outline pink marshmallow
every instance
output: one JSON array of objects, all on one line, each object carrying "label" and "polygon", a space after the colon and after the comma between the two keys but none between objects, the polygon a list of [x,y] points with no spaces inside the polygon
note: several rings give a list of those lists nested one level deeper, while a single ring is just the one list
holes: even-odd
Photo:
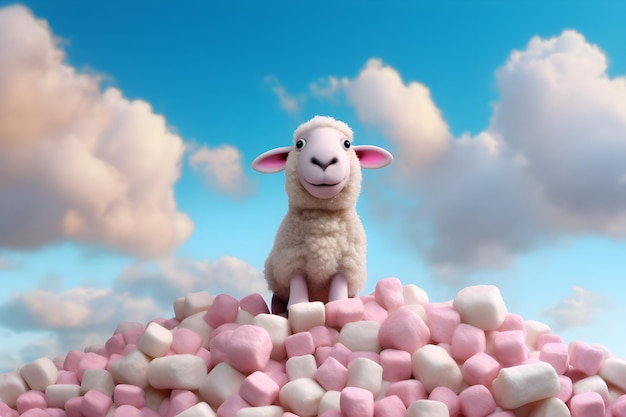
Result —
[{"label": "pink marshmallow", "polygon": [[406,408],[404,404],[400,398],[395,395],[387,396],[379,400],[374,403],[374,417],[404,417],[406,412]]},{"label": "pink marshmallow", "polygon": [[330,327],[339,328],[343,327],[347,323],[362,320],[364,313],[364,306],[362,301],[358,298],[349,298],[345,299],[332,301],[325,305],[325,309],[326,325]]},{"label": "pink marshmallow", "polygon": [[174,389],[171,394],[170,398],[170,402],[167,415],[169,417],[174,417],[186,410],[192,407],[198,403],[198,396],[191,391],[186,390]]},{"label": "pink marshmallow", "polygon": [[558,375],[559,383],[559,392],[554,396],[564,402],[567,402],[571,397],[573,390],[573,384],[572,380],[568,377],[563,375]]},{"label": "pink marshmallow", "polygon": [[10,407],[5,403],[1,401],[0,402],[0,416],[7,417],[18,417],[18,412]]},{"label": "pink marshmallow", "polygon": [[[50,407],[43,410],[45,413],[45,417],[67,417],[65,410],[58,408],[50,408]],[[128,416],[130,417],[134,417],[132,414]],[[141,417],[141,415],[137,416],[135,417]],[[27,415],[23,415],[23,417],[25,416]]]},{"label": "pink marshmallow", "polygon": [[63,365],[63,369],[67,371],[71,371],[76,373],[78,370],[78,366],[81,359],[85,356],[84,352],[77,350],[70,350],[67,354],[64,361]]},{"label": "pink marshmallow", "polygon": [[598,347],[592,346],[584,342],[579,341],[571,343],[570,356],[569,361],[573,368],[582,372],[587,376],[594,375],[598,373],[602,365],[604,358],[604,352]]},{"label": "pink marshmallow", "polygon": [[391,383],[386,389],[386,396],[396,395],[401,399],[405,407],[408,408],[415,400],[427,399],[427,396],[425,388],[421,381],[414,379],[410,379],[408,380],[399,381]]},{"label": "pink marshmallow", "polygon": [[164,321],[162,325],[166,328],[166,329],[171,330],[179,326],[181,322],[181,321],[175,318],[171,318],[169,319]]},{"label": "pink marshmallow", "polygon": [[337,342],[339,338],[339,334],[338,330],[330,327],[324,326],[316,326],[309,329],[309,333],[312,335],[316,349],[321,346],[331,347]]},{"label": "pink marshmallow", "polygon": [[626,417],[626,395],[622,395],[616,399],[613,403],[610,408],[613,417]]},{"label": "pink marshmallow", "polygon": [[125,405],[129,405],[139,409],[143,408],[146,404],[145,391],[141,388],[137,386],[129,384],[119,384],[115,386],[113,396],[113,402],[118,406]]},{"label": "pink marshmallow", "polygon": [[570,401],[570,409],[572,417],[586,417],[605,416],[605,405],[601,395],[596,392],[585,392],[573,396]]},{"label": "pink marshmallow", "polygon": [[345,366],[349,365],[348,364],[348,357],[351,352],[349,348],[348,348],[340,342],[337,342],[331,349],[329,353],[329,357],[333,357]]},{"label": "pink marshmallow", "polygon": [[376,302],[372,300],[365,302],[361,297],[364,307],[363,316],[363,320],[368,320],[375,321],[381,323],[387,318],[388,314],[387,310],[386,310]]},{"label": "pink marshmallow", "polygon": [[412,361],[411,354],[404,350],[390,349],[384,349],[380,354],[380,363],[383,368],[383,379],[390,382],[394,382],[411,378],[412,367]]},{"label": "pink marshmallow", "polygon": [[537,337],[537,341],[536,346],[537,350],[540,350],[545,344],[550,343],[564,343],[564,341],[562,337],[551,333],[542,333]]},{"label": "pink marshmallow", "polygon": [[104,357],[92,352],[88,352],[80,361],[78,365],[77,376],[82,381],[85,371],[89,369],[106,369],[108,361],[106,357]]},{"label": "pink marshmallow", "polygon": [[383,279],[377,282],[374,295],[376,302],[388,311],[392,311],[404,305],[403,285],[398,278],[391,277]]},{"label": "pink marshmallow", "polygon": [[139,327],[135,327],[125,331],[122,333],[125,341],[127,345],[136,345],[144,330],[143,326]]},{"label": "pink marshmallow", "polygon": [[83,415],[91,417],[105,417],[111,407],[112,403],[111,397],[96,390],[90,390],[83,396],[80,409]]},{"label": "pink marshmallow", "polygon": [[495,411],[496,407],[496,403],[491,393],[488,388],[482,385],[474,385],[464,389],[459,395],[460,405],[462,414],[466,417],[483,417]]},{"label": "pink marshmallow", "polygon": [[262,295],[258,293],[253,293],[246,296],[239,301],[239,307],[243,310],[249,313],[254,316],[261,314],[269,314],[270,312],[266,302]]},{"label": "pink marshmallow", "polygon": [[507,313],[504,320],[500,326],[497,330],[501,332],[511,330],[518,330],[525,331],[526,327],[525,325],[525,321],[521,315],[511,313]]},{"label": "pink marshmallow", "polygon": [[485,333],[483,330],[471,325],[463,323],[460,323],[456,328],[453,334],[451,342],[451,356],[457,361],[462,362],[479,352],[484,352],[486,348],[486,342]]},{"label": "pink marshmallow", "polygon": [[345,387],[348,376],[348,371],[346,367],[336,359],[334,357],[330,357],[315,371],[314,376],[315,380],[327,391],[340,391]]},{"label": "pink marshmallow", "polygon": [[23,417],[50,417],[48,413],[42,409],[38,408],[34,408],[36,409],[30,409],[25,412],[26,413],[20,414]]},{"label": "pink marshmallow", "polygon": [[270,376],[260,371],[256,371],[246,377],[242,383],[239,390],[239,395],[253,407],[257,407],[271,405],[277,399],[280,387],[278,385]]},{"label": "pink marshmallow", "polygon": [[179,354],[193,354],[197,352],[202,346],[203,341],[201,336],[194,331],[187,328],[177,328],[173,333],[173,337],[171,347],[172,351]]},{"label": "pink marshmallow", "polygon": [[201,347],[195,354],[203,359],[207,368],[209,372],[212,368],[212,363],[213,363],[211,358],[212,356],[210,351],[203,347]]},{"label": "pink marshmallow", "polygon": [[263,370],[269,361],[273,346],[270,336],[266,330],[260,327],[252,325],[243,325],[234,330],[227,344],[226,358],[228,363],[234,368],[243,373],[251,373],[259,370]]},{"label": "pink marshmallow", "polygon": [[236,321],[239,306],[239,302],[234,298],[226,294],[220,294],[215,297],[212,304],[208,309],[203,319],[213,328],[216,328],[225,323],[232,323]]},{"label": "pink marshmallow", "polygon": [[281,388],[288,382],[288,378],[286,372],[286,367],[285,363],[270,359],[270,360],[264,370],[264,373],[267,375]]},{"label": "pink marshmallow", "polygon": [[509,367],[522,364],[528,359],[528,349],[526,345],[526,336],[524,332],[520,330],[508,330],[510,331],[498,332],[495,336],[493,343],[494,356],[500,363],[504,367]]},{"label": "pink marshmallow", "polygon": [[361,358],[365,358],[370,360],[378,364],[380,364],[380,355],[375,352],[363,351],[360,351],[356,352],[351,352],[348,356],[348,360],[347,358],[348,364],[349,364],[356,359]]},{"label": "pink marshmallow", "polygon": [[108,356],[115,353],[120,354],[122,353],[126,344],[124,337],[121,333],[116,333],[106,341],[105,346],[106,351]]},{"label": "pink marshmallow", "polygon": [[218,407],[217,411],[217,415],[221,417],[236,417],[238,411],[244,408],[250,407],[250,404],[245,401],[238,395],[231,395]]},{"label": "pink marshmallow", "polygon": [[450,343],[455,330],[461,321],[460,314],[450,305],[438,303],[432,303],[425,306],[427,316],[432,338],[436,343]]},{"label": "pink marshmallow", "polygon": [[567,371],[569,362],[568,346],[563,343],[544,343],[540,349],[539,359],[552,365],[557,373],[557,374],[562,375]]},{"label": "pink marshmallow", "polygon": [[373,394],[369,390],[357,387],[346,387],[341,391],[340,402],[340,407],[342,414],[346,417],[373,417],[374,413],[374,401]]},{"label": "pink marshmallow", "polygon": [[285,347],[287,355],[290,358],[295,356],[299,356],[311,354],[315,353],[315,346],[312,334],[309,332],[299,332],[301,333],[296,333],[289,336],[285,339]]},{"label": "pink marshmallow", "polygon": [[44,393],[40,391],[29,391],[22,394],[17,398],[16,403],[16,408],[18,413],[22,414],[31,409],[43,409],[47,407],[47,404]]},{"label": "pink marshmallow", "polygon": [[430,338],[430,330],[419,316],[413,312],[405,308],[400,308],[392,312],[381,324],[378,336],[381,349],[389,348],[394,349],[404,350],[412,354],[415,351],[429,342]]},{"label": "pink marshmallow", "polygon": [[229,342],[234,330],[230,329],[219,332],[213,332],[209,340],[209,349],[208,349],[211,353],[211,366],[214,366],[219,363],[226,361],[227,355],[227,350]]},{"label": "pink marshmallow", "polygon": [[123,405],[116,408],[112,416],[113,417],[144,417],[144,415],[141,410],[134,407],[130,405]]},{"label": "pink marshmallow", "polygon": [[449,413],[449,417],[455,417],[459,415],[461,407],[459,398],[457,394],[449,388],[443,386],[439,386],[432,390],[428,397],[429,400],[438,401],[443,403],[447,406]]},{"label": "pink marshmallow", "polygon": [[329,346],[319,346],[321,347],[317,347],[314,354],[317,366],[319,367],[329,356],[330,352],[332,348]]},{"label": "pink marshmallow", "polygon": [[491,356],[484,352],[479,352],[466,360],[463,364],[461,370],[464,381],[471,385],[483,385],[489,387],[494,379],[496,378],[501,368],[500,363]]},{"label": "pink marshmallow", "polygon": [[69,384],[80,385],[80,380],[79,382],[78,378],[74,372],[70,371],[60,371],[56,381],[56,384]]},{"label": "pink marshmallow", "polygon": [[69,399],[68,399],[66,403],[64,408],[68,417],[85,417],[81,410],[83,401],[83,397],[74,397]]}]

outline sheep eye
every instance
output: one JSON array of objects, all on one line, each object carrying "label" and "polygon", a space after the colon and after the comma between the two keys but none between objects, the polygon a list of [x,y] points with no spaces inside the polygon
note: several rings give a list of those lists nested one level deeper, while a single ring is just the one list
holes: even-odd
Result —
[{"label": "sheep eye", "polygon": [[306,143],[306,140],[301,138],[297,140],[295,146],[296,150],[300,151],[301,150],[305,147]]},{"label": "sheep eye", "polygon": [[346,139],[342,141],[342,145],[345,150],[348,150],[350,148],[351,144],[350,140]]}]

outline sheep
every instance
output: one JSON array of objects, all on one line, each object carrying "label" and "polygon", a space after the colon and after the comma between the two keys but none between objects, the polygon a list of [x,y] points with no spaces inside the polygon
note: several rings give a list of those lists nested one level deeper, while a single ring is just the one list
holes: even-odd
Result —
[{"label": "sheep", "polygon": [[252,163],[253,168],[262,173],[274,173],[285,170],[285,188],[288,198],[288,210],[276,234],[273,246],[265,262],[264,272],[269,288],[273,293],[272,310],[283,312],[293,304],[311,301],[327,302],[356,296],[366,283],[366,238],[364,230],[355,208],[361,186],[361,167],[371,169],[381,168],[392,162],[393,155],[380,147],[366,145],[352,146],[353,132],[347,124],[328,116],[316,116],[298,127],[293,134],[293,145],[270,150],[258,156]]}]

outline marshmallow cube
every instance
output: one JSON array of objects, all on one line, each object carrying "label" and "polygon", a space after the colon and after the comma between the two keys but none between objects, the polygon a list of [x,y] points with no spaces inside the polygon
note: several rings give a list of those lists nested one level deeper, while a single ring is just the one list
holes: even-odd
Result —
[{"label": "marshmallow cube", "polygon": [[365,301],[363,297],[361,299],[364,305],[363,320],[370,321],[375,321],[381,323],[385,320],[389,313],[381,306],[377,302],[373,301]]},{"label": "marshmallow cube", "polygon": [[461,371],[456,362],[445,349],[437,345],[428,344],[422,347],[415,352],[412,357],[412,368],[414,377],[422,382],[428,393],[438,386],[444,386],[449,388],[456,393],[459,392],[463,381]]},{"label": "marshmallow cube", "polygon": [[250,407],[246,407],[241,409],[237,412],[236,417],[282,417],[284,413],[284,409],[280,406],[276,405],[266,405],[268,406]]},{"label": "marshmallow cube", "polygon": [[482,385],[474,385],[464,389],[459,395],[461,412],[466,417],[483,417],[491,413],[496,410],[496,404],[489,389]]},{"label": "marshmallow cube", "polygon": [[63,408],[68,400],[72,398],[81,396],[80,387],[79,385],[71,384],[55,384],[47,387],[45,391],[45,398],[48,406],[55,408]]},{"label": "marshmallow cube", "polygon": [[395,349],[404,350],[412,354],[419,348],[425,345],[430,340],[430,330],[419,316],[406,308],[399,308],[391,313],[382,323],[379,330],[378,337],[380,347],[384,349],[388,348]]},{"label": "marshmallow cube", "polygon": [[360,298],[347,298],[347,299],[331,301],[325,305],[326,325],[335,328],[342,328],[346,323],[359,321],[363,318],[364,312],[364,305]]},{"label": "marshmallow cube", "polygon": [[205,313],[201,311],[197,313],[187,317],[183,320],[181,322],[178,328],[185,328],[191,330],[195,332],[202,337],[203,342],[202,346],[208,349],[209,337],[213,329],[209,325],[204,319]]},{"label": "marshmallow cube", "polygon": [[576,395],[587,392],[595,392],[599,394],[602,398],[605,405],[610,404],[609,391],[607,384],[599,375],[592,375],[594,376],[587,377],[577,381],[573,384],[572,389],[573,394]]},{"label": "marshmallow cube", "polygon": [[626,395],[621,395],[620,397],[615,400],[611,406],[611,411],[613,416],[616,417],[626,417]]},{"label": "marshmallow cube", "polygon": [[415,401],[428,398],[423,384],[418,380],[410,379],[391,383],[387,388],[385,394],[387,396],[396,396],[401,399],[405,408],[407,408]]},{"label": "marshmallow cube", "polygon": [[161,357],[165,355],[170,348],[173,340],[172,334],[169,330],[153,321],[146,328],[137,341],[137,348],[145,354],[153,358]]},{"label": "marshmallow cube", "polygon": [[129,405],[134,407],[140,409],[146,406],[145,391],[139,387],[133,385],[127,384],[119,384],[114,387],[113,400],[114,404],[118,406],[125,405]]},{"label": "marshmallow cube", "polygon": [[333,390],[328,391],[323,395],[318,408],[318,414],[321,415],[326,412],[330,410],[340,410],[340,404],[341,392]]},{"label": "marshmallow cube", "polygon": [[[214,297],[204,290],[199,292],[189,293],[185,296],[183,303],[183,317],[186,318],[194,315],[201,312],[205,312],[212,305]],[[182,319],[177,316],[180,321]]]},{"label": "marshmallow cube", "polygon": [[269,334],[272,345],[271,359],[277,360],[282,359],[286,355],[285,344],[286,338],[291,334],[291,330],[289,322],[286,318],[273,314],[260,314],[255,316],[252,324],[262,328]]},{"label": "marshmallow cube", "polygon": [[106,369],[108,361],[106,357],[98,354],[94,352],[87,352],[80,360],[78,364],[78,368],[76,372],[78,379],[82,381],[85,371],[91,369]]},{"label": "marshmallow cube", "polygon": [[411,364],[412,358],[410,353],[404,350],[390,349],[386,349],[380,352],[380,363],[383,369],[383,380],[393,382],[408,379],[411,377]]},{"label": "marshmallow cube", "polygon": [[410,405],[407,410],[405,417],[421,417],[425,416],[432,417],[449,417],[449,412],[447,407],[445,404],[438,401],[428,400],[417,400]]},{"label": "marshmallow cube", "polygon": [[239,301],[239,307],[243,310],[249,313],[253,316],[261,314],[269,314],[270,312],[266,302],[262,295],[258,293],[253,293],[246,296]]},{"label": "marshmallow cube", "polygon": [[168,411],[168,415],[175,416],[197,404],[198,402],[198,398],[196,394],[191,391],[185,390],[174,389],[171,393],[169,406]]},{"label": "marshmallow cube", "polygon": [[347,323],[341,330],[339,336],[339,342],[353,352],[362,351],[367,351],[379,353],[381,349],[379,341],[379,331],[381,327],[381,324],[375,321],[364,320],[359,322]]},{"label": "marshmallow cube", "polygon": [[404,305],[404,290],[401,282],[398,278],[390,277],[378,281],[375,288],[374,296],[375,301],[384,308],[389,311],[392,311]]},{"label": "marshmallow cube", "polygon": [[28,390],[26,383],[22,377],[16,372],[5,373],[0,375],[0,404],[3,402],[10,407],[15,407],[17,398]]},{"label": "marshmallow cube", "polygon": [[123,353],[124,348],[126,345],[123,335],[119,333],[116,333],[108,339],[105,343],[105,348],[108,356],[115,353],[119,354]]},{"label": "marshmallow cube", "polygon": [[157,358],[151,361],[148,367],[147,376],[151,386],[158,389],[183,389],[194,390],[199,388],[201,382],[207,374],[207,369],[203,359],[197,356],[188,354],[180,354]]},{"label": "marshmallow cube", "polygon": [[430,400],[438,401],[444,403],[447,407],[449,411],[450,416],[455,416],[459,415],[461,408],[459,396],[456,395],[453,391],[446,387],[436,387],[430,394],[428,398]]},{"label": "marshmallow cube", "polygon": [[239,394],[246,402],[255,407],[270,405],[273,403],[278,396],[279,390],[278,384],[270,377],[264,373],[257,370],[245,378],[240,387]]},{"label": "marshmallow cube", "polygon": [[207,323],[213,328],[216,328],[225,323],[232,323],[236,321],[239,307],[239,302],[234,298],[226,294],[220,294],[215,297],[212,304],[208,309],[204,318]]},{"label": "marshmallow cube", "polygon": [[504,321],[507,314],[507,310],[498,287],[491,285],[477,285],[464,288],[458,292],[453,301],[453,308],[459,312],[462,322],[470,324],[483,330],[496,330]]},{"label": "marshmallow cube", "polygon": [[346,385],[349,387],[359,387],[370,391],[376,397],[379,393],[381,388],[383,369],[379,364],[369,359],[363,358],[357,358],[348,364],[348,377]]},{"label": "marshmallow cube", "polygon": [[226,354],[228,363],[242,373],[250,373],[264,369],[270,359],[273,348],[271,337],[265,329],[254,325],[243,325],[234,330],[228,342]]},{"label": "marshmallow cube", "polygon": [[176,415],[175,417],[216,417],[217,415],[206,402],[200,402],[195,405]]},{"label": "marshmallow cube", "polygon": [[497,330],[501,332],[505,331],[514,330],[521,330],[525,332],[526,329],[525,324],[523,317],[517,314],[507,313],[503,322]]},{"label": "marshmallow cube", "polygon": [[325,305],[320,301],[315,301],[313,302],[304,302],[295,304],[289,307],[289,320],[293,333],[295,333],[307,331],[313,327],[320,326],[325,324]]},{"label": "marshmallow cube", "polygon": [[538,321],[532,320],[525,320],[526,338],[526,343],[528,347],[532,350],[537,350],[537,347],[539,339],[550,333],[550,329],[548,325],[544,323]]},{"label": "marshmallow cube", "polygon": [[80,406],[80,410],[83,415],[91,417],[105,417],[111,407],[112,403],[111,397],[97,390],[90,390],[82,398]]},{"label": "marshmallow cube", "polygon": [[107,370],[95,368],[86,370],[81,381],[80,391],[82,395],[93,389],[97,390],[109,396],[113,395],[115,385],[111,374]]},{"label": "marshmallow cube", "polygon": [[559,392],[554,396],[564,402],[567,402],[570,398],[572,394],[573,390],[573,385],[572,381],[569,377],[562,375],[558,375],[559,383],[560,387]]},{"label": "marshmallow cube", "polygon": [[313,417],[317,415],[320,402],[325,392],[323,388],[316,382],[312,379],[308,378],[301,378],[291,381],[285,384],[280,391],[279,396],[280,402],[287,410],[292,412],[301,417]]},{"label": "marshmallow cube", "polygon": [[16,404],[16,408],[19,414],[22,415],[27,411],[31,409],[44,409],[47,405],[45,397],[43,392],[39,391],[28,391],[17,398]]},{"label": "marshmallow cube", "polygon": [[529,358],[528,349],[526,345],[526,335],[524,331],[520,330],[509,330],[507,331],[497,332],[493,341],[493,347],[494,355],[503,367],[508,367],[522,364]]},{"label": "marshmallow cube", "polygon": [[426,306],[426,312],[428,319],[429,327],[433,341],[439,343],[451,343],[452,337],[457,326],[460,324],[461,320],[460,314],[451,306],[439,303],[434,303]]},{"label": "marshmallow cube", "polygon": [[290,380],[293,380],[301,378],[314,378],[317,369],[317,365],[315,359],[313,355],[305,355],[293,357],[287,360],[286,365],[286,373]]},{"label": "marshmallow cube", "polygon": [[348,369],[334,357],[328,357],[315,372],[314,375],[315,380],[327,391],[341,391],[346,385],[348,377]]},{"label": "marshmallow cube", "polygon": [[330,327],[322,326],[315,326],[308,331],[312,335],[314,342],[316,348],[323,346],[331,347],[336,344],[339,338],[339,332],[335,329]]},{"label": "marshmallow cube", "polygon": [[391,395],[382,398],[374,403],[374,417],[404,417],[406,412],[406,408],[404,404],[401,399],[397,396]]},{"label": "marshmallow cube", "polygon": [[491,356],[484,352],[478,352],[464,362],[461,368],[463,378],[469,385],[483,385],[489,387],[491,386],[492,382],[497,376],[501,368],[500,364]]},{"label": "marshmallow cube", "polygon": [[570,411],[565,403],[557,398],[553,397],[541,401],[535,406],[529,416],[530,417],[571,417]]},{"label": "marshmallow cube", "polygon": [[47,386],[55,383],[58,376],[58,371],[56,366],[49,358],[40,358],[23,366],[19,371],[20,375],[32,390],[44,391]]},{"label": "marshmallow cube", "polygon": [[250,404],[243,400],[240,396],[236,394],[228,397],[217,409],[217,414],[221,417],[236,417],[238,411],[244,408],[250,407]]},{"label": "marshmallow cube", "polygon": [[192,330],[185,328],[177,328],[172,334],[171,350],[179,354],[193,354],[197,353],[202,346],[203,341],[201,336]]},{"label": "marshmallow cube", "polygon": [[580,341],[571,343],[570,354],[570,358],[569,363],[573,368],[582,372],[588,376],[597,374],[601,367],[604,357],[604,352],[599,347],[595,347]]},{"label": "marshmallow cube", "polygon": [[403,287],[403,296],[405,305],[410,305],[415,304],[424,305],[428,304],[429,300],[427,293],[423,289],[419,287],[414,284],[408,284]]},{"label": "marshmallow cube", "polygon": [[623,391],[626,391],[626,359],[615,358],[611,357],[604,360],[599,372],[600,376],[609,383],[614,385]]},{"label": "marshmallow cube", "polygon": [[572,417],[586,417],[605,416],[605,404],[599,393],[592,392],[583,393],[574,395],[570,400],[570,409]]},{"label": "marshmallow cube", "polygon": [[141,410],[129,405],[121,405],[123,406],[116,407],[112,415],[112,417],[142,417],[144,416]]},{"label": "marshmallow cube", "polygon": [[371,391],[363,388],[348,386],[341,391],[340,402],[340,408],[343,414],[347,417],[373,417],[374,413],[374,398]]},{"label": "marshmallow cube", "polygon": [[501,369],[497,377],[493,382],[491,387],[493,395],[497,404],[506,409],[514,409],[529,403],[547,398],[555,395],[559,392],[560,386],[558,377],[554,369],[550,364],[543,362],[535,362]]},{"label": "marshmallow cube", "polygon": [[203,380],[199,388],[199,392],[202,398],[214,407],[219,407],[229,397],[238,393],[243,382],[246,376],[225,362],[223,362],[216,365]]},{"label": "marshmallow cube", "polygon": [[451,342],[451,354],[454,359],[460,362],[463,362],[478,352],[484,352],[486,349],[486,339],[484,331],[474,326],[464,323],[460,323],[456,328],[453,334]]},{"label": "marshmallow cube", "polygon": [[562,375],[567,371],[569,362],[568,347],[563,343],[554,343],[552,342],[543,344],[540,349],[539,359],[552,365],[557,373],[557,374]]},{"label": "marshmallow cube", "polygon": [[295,356],[299,356],[313,354],[315,351],[315,344],[313,339],[313,335],[309,332],[302,332],[293,334],[287,337],[285,341],[285,347],[287,355],[290,358]]}]

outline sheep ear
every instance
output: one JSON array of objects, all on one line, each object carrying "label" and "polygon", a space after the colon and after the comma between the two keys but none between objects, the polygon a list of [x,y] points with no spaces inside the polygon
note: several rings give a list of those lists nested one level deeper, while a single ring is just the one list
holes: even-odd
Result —
[{"label": "sheep ear", "polygon": [[375,169],[385,167],[393,161],[393,157],[391,153],[382,148],[370,145],[360,145],[352,147],[356,151],[361,167],[368,169]]},{"label": "sheep ear", "polygon": [[288,153],[294,148],[290,146],[288,147],[284,147],[278,148],[265,152],[257,157],[252,163],[252,168],[262,173],[277,173],[285,168]]}]

